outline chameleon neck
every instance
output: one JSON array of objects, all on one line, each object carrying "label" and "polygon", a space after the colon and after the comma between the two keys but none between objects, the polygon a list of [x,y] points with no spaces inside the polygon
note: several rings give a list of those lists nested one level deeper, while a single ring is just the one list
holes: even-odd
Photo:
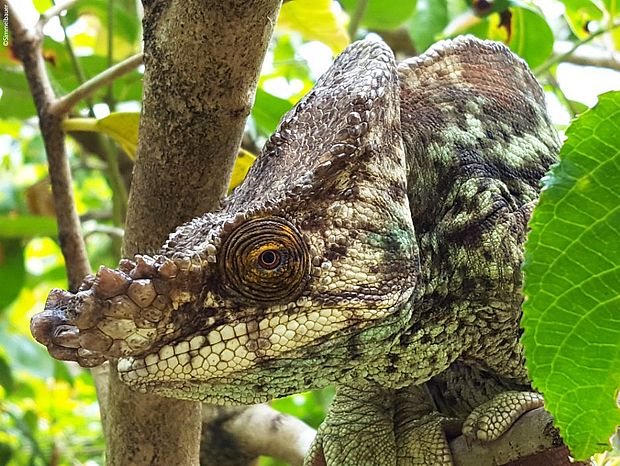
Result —
[{"label": "chameleon neck", "polygon": [[[513,344],[519,337],[522,274],[520,270],[527,223],[539,190],[539,181],[555,158],[558,147],[557,137],[545,113],[542,92],[527,69],[515,68],[512,76],[504,72],[487,76],[486,81],[473,83],[467,71],[479,65],[484,56],[463,54],[458,57],[461,74],[455,82],[450,73],[451,59],[421,65],[414,60],[400,65],[398,70],[401,89],[400,113],[407,171],[407,193],[420,256],[420,275],[412,301],[410,321],[393,351],[392,364],[418,382],[427,380],[432,371],[448,367],[457,359],[515,380],[526,381],[521,346]],[[428,362],[428,370],[420,366],[420,361]]]}]

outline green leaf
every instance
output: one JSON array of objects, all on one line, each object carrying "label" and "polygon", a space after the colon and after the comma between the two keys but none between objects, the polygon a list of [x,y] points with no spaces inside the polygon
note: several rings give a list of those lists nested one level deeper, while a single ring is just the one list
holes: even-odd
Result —
[{"label": "green leaf", "polygon": [[97,120],[97,129],[101,132],[107,134],[112,137],[131,158],[135,159],[138,137],[139,119],[141,115],[137,112],[116,112]]},{"label": "green leaf", "polygon": [[[4,350],[15,374],[25,371],[33,376],[42,379],[50,378],[54,376],[54,363],[43,346],[35,342],[30,335],[17,334],[9,332],[6,324],[0,321],[0,337],[4,346]],[[28,392],[29,388],[24,386],[19,388],[23,391]]]},{"label": "green leaf", "polygon": [[57,227],[56,220],[50,217],[34,216],[26,216],[0,216],[0,238],[27,238],[39,236],[46,236],[55,237],[57,234]]},{"label": "green leaf", "polygon": [[253,154],[241,148],[237,156],[228,189],[229,193],[242,182],[254,162],[257,158]]},{"label": "green leaf", "polygon": [[69,370],[67,364],[63,361],[53,360],[54,368],[54,379],[58,381],[66,381],[69,385],[73,386],[74,382],[74,377]]},{"label": "green leaf", "polygon": [[36,9],[39,13],[44,13],[45,11],[53,6],[53,2],[50,0],[33,0],[33,4]]},{"label": "green leaf", "polygon": [[292,108],[291,103],[284,99],[274,96],[259,88],[256,93],[255,102],[252,111],[252,116],[260,132],[265,135],[270,135],[275,129],[280,120],[285,113]]},{"label": "green leaf", "polygon": [[14,381],[11,369],[4,356],[5,355],[0,355],[0,384],[4,389],[7,394],[13,391],[14,385]]},{"label": "green leaf", "polygon": [[[518,2],[519,6],[514,6],[509,9],[511,15],[502,16],[498,13],[494,13],[479,21],[463,21],[465,28],[451,31],[452,35],[465,34],[473,34],[480,38],[504,42],[512,51],[523,58],[531,68],[535,68],[543,63],[552,53],[554,40],[553,33],[543,16],[536,10],[531,7]],[[512,0],[511,4],[517,4],[516,0]]]},{"label": "green leaf", "polygon": [[[377,29],[381,30],[390,29],[395,29],[404,24],[415,10],[416,4],[416,0],[369,0],[362,19],[361,25],[369,29]],[[359,0],[339,0],[341,4],[350,16],[353,15],[357,7]]]},{"label": "green leaf", "polygon": [[11,68],[2,66],[0,69],[0,88],[2,91],[0,98],[0,118],[14,118],[25,119],[36,115],[36,112],[27,82],[23,71],[17,71]]},{"label": "green leaf", "polygon": [[[105,117],[99,119],[91,118],[70,118],[63,121],[62,126],[65,131],[91,131],[103,133],[113,138],[123,149],[128,154],[130,158],[135,159],[138,139],[139,120],[140,114],[137,112],[114,112]],[[246,151],[240,150],[233,169],[231,182],[229,189],[233,188],[242,181],[255,159],[253,155]]]},{"label": "green leaf", "polygon": [[586,39],[590,34],[587,28],[589,22],[602,19],[603,13],[593,0],[561,0],[565,7],[565,11],[564,15],[574,34],[581,40]]},{"label": "green leaf", "polygon": [[435,1],[429,0],[418,0],[415,13],[412,17],[408,29],[409,34],[413,41],[418,52],[422,52],[435,42],[440,34],[447,25],[449,21],[448,7],[447,0],[439,0]]},{"label": "green leaf", "polygon": [[0,134],[9,136],[14,139],[18,139],[22,125],[23,124],[19,120],[9,119],[4,120],[0,119]]},{"label": "green leaf", "polygon": [[335,53],[339,53],[349,44],[350,40],[347,32],[344,26],[344,15],[338,15],[336,10],[334,9],[332,0],[296,0],[285,3],[282,7],[278,19],[277,27],[289,30],[293,30],[299,32],[306,40],[317,40],[322,42],[329,46]]},{"label": "green leaf", "polygon": [[552,54],[554,40],[553,33],[543,16],[533,9],[527,8],[512,8],[512,26],[513,30],[511,38],[508,44],[511,50],[524,59],[532,69],[542,64]]},{"label": "green leaf", "polygon": [[2,240],[0,243],[0,277],[2,277],[0,288],[0,310],[9,305],[19,294],[25,282],[26,275],[25,271],[23,247],[20,240]]},{"label": "green leaf", "polygon": [[10,444],[0,441],[0,466],[3,466],[8,465],[13,455],[13,449]]},{"label": "green leaf", "polygon": [[584,459],[607,447],[609,438],[620,423],[620,411],[616,403],[620,378],[620,91],[600,95],[598,104],[575,120],[567,130],[568,138],[561,151],[561,160],[544,180],[544,188],[531,220],[524,265],[526,300],[523,307],[523,341],[528,369],[534,386],[544,394],[546,407],[553,415],[564,439],[577,459]]},{"label": "green leaf", "polygon": [[138,137],[139,120],[140,114],[137,112],[114,112],[105,117],[99,119],[87,118],[80,118],[68,119],[63,121],[63,128],[67,131],[93,131],[103,133],[113,138],[130,157],[135,160]]},{"label": "green leaf", "polygon": [[[613,25],[617,25],[620,18],[620,2],[617,0],[603,0],[603,3],[607,11],[607,16],[608,22],[607,27],[611,29]],[[616,51],[620,50],[620,27],[614,27],[610,32],[613,44]]]}]

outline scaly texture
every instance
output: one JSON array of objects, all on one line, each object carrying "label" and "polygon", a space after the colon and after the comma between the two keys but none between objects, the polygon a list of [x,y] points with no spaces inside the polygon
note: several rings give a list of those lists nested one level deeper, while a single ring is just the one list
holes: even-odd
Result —
[{"label": "scaly texture", "polygon": [[[559,142],[545,112],[543,93],[524,63],[501,45],[465,38],[439,43],[423,56],[396,65],[391,51],[381,42],[363,41],[350,46],[294,109],[285,116],[243,183],[217,213],[204,215],[176,229],[157,256],[123,261],[117,271],[103,268],[76,295],[54,289],[44,312],[33,319],[32,332],[56,356],[89,365],[117,357],[120,379],[139,390],[216,403],[253,403],[329,384],[338,384],[337,397],[306,462],[310,465],[393,465],[450,463],[447,440],[474,409],[467,425],[479,439],[499,436],[519,414],[506,409],[516,394],[518,412],[526,411],[529,387],[519,340],[522,247],[528,219],[538,194],[539,180],[556,157]],[[481,405],[491,407],[490,419],[479,409]]]}]

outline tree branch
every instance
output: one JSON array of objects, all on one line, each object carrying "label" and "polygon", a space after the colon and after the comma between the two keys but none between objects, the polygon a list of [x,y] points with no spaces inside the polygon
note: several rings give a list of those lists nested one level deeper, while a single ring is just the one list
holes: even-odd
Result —
[{"label": "tree branch", "polygon": [[8,0],[2,0],[2,3],[8,5],[9,13],[9,29],[12,35],[14,55],[23,63],[24,70],[33,98],[39,119],[39,124],[46,151],[58,226],[58,236],[61,249],[65,260],[70,291],[76,291],[84,277],[91,271],[86,253],[73,193],[71,173],[65,147],[65,140],[60,118],[49,110],[56,99],[47,73],[41,48],[43,39],[41,30],[37,28],[30,29],[25,26]]},{"label": "tree branch", "polygon": [[569,60],[571,56],[575,53],[577,49],[587,44],[596,38],[611,31],[620,26],[620,23],[615,23],[606,28],[595,32],[591,34],[586,38],[576,43],[571,43],[570,47],[563,53],[558,55],[555,54],[548,60],[533,71],[534,75],[538,76],[549,70],[554,65],[561,62]]},{"label": "tree branch", "polygon": [[143,54],[139,53],[128,58],[116,64],[79,86],[68,94],[60,98],[52,104],[49,111],[53,114],[61,117],[68,113],[75,105],[85,98],[90,96],[99,89],[108,85],[120,77],[138,67],[143,61]]},{"label": "tree branch", "polygon": [[59,15],[64,11],[68,9],[75,4],[79,0],[67,0],[54,5],[47,10],[41,15],[39,20],[37,24],[37,28],[41,31],[46,24],[53,18]]},{"label": "tree branch", "polygon": [[[264,403],[248,407],[241,407],[233,408],[209,407],[203,410],[203,422],[204,427],[202,432],[203,446],[207,445],[211,451],[201,454],[201,466],[220,466],[219,457],[237,457],[239,465],[245,465],[255,460],[260,456],[267,456],[281,460],[292,466],[302,466],[305,456],[317,432],[303,422],[296,418],[279,412]],[[215,456],[214,450],[218,452]]]},{"label": "tree branch", "polygon": [[[201,0],[144,0],[144,94],[137,155],[130,196],[123,249],[126,256],[157,251],[175,227],[218,206],[220,197],[224,194],[254,95],[260,70],[280,5],[280,0],[223,0],[219,2],[205,2]],[[109,385],[109,408],[106,421],[107,447],[107,465],[198,464],[201,403],[168,399],[130,391],[117,377],[115,365],[111,363]]]},{"label": "tree branch", "polygon": [[556,466],[577,466],[590,464],[583,462],[572,462],[569,458],[569,453],[560,436],[558,429],[554,427],[552,416],[541,407],[525,414],[517,420],[508,432],[495,441],[489,442],[482,442],[471,440],[462,435],[450,441],[450,446],[456,466],[477,466],[484,464],[520,466],[533,466],[537,465]]}]

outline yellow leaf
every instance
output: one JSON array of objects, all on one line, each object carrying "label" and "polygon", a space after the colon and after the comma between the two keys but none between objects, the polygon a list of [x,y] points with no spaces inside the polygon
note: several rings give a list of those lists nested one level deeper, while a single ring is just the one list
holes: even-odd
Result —
[{"label": "yellow leaf", "polygon": [[[116,112],[100,119],[88,118],[72,118],[64,120],[62,126],[65,131],[90,131],[103,133],[111,137],[119,144],[132,160],[135,160],[138,138],[139,116],[139,112]],[[251,166],[257,157],[245,150],[240,148],[234,165],[229,188],[229,192],[242,182]]]},{"label": "yellow leaf", "polygon": [[87,131],[103,133],[113,138],[122,148],[132,160],[135,159],[136,150],[138,138],[139,112],[116,112],[100,119],[90,118],[70,118],[63,121],[62,126],[65,131]]},{"label": "yellow leaf", "polygon": [[241,148],[240,148],[234,165],[228,190],[229,194],[237,186],[242,182],[254,161],[256,160],[256,157],[251,153]]},{"label": "yellow leaf", "polygon": [[97,120],[97,129],[102,132],[112,137],[122,148],[129,156],[132,160],[135,159],[138,138],[139,112],[116,112]]},{"label": "yellow leaf", "polygon": [[306,40],[318,40],[329,46],[335,53],[339,53],[351,42],[345,26],[347,18],[332,0],[292,0],[282,6],[277,25],[279,29],[298,31]]}]

